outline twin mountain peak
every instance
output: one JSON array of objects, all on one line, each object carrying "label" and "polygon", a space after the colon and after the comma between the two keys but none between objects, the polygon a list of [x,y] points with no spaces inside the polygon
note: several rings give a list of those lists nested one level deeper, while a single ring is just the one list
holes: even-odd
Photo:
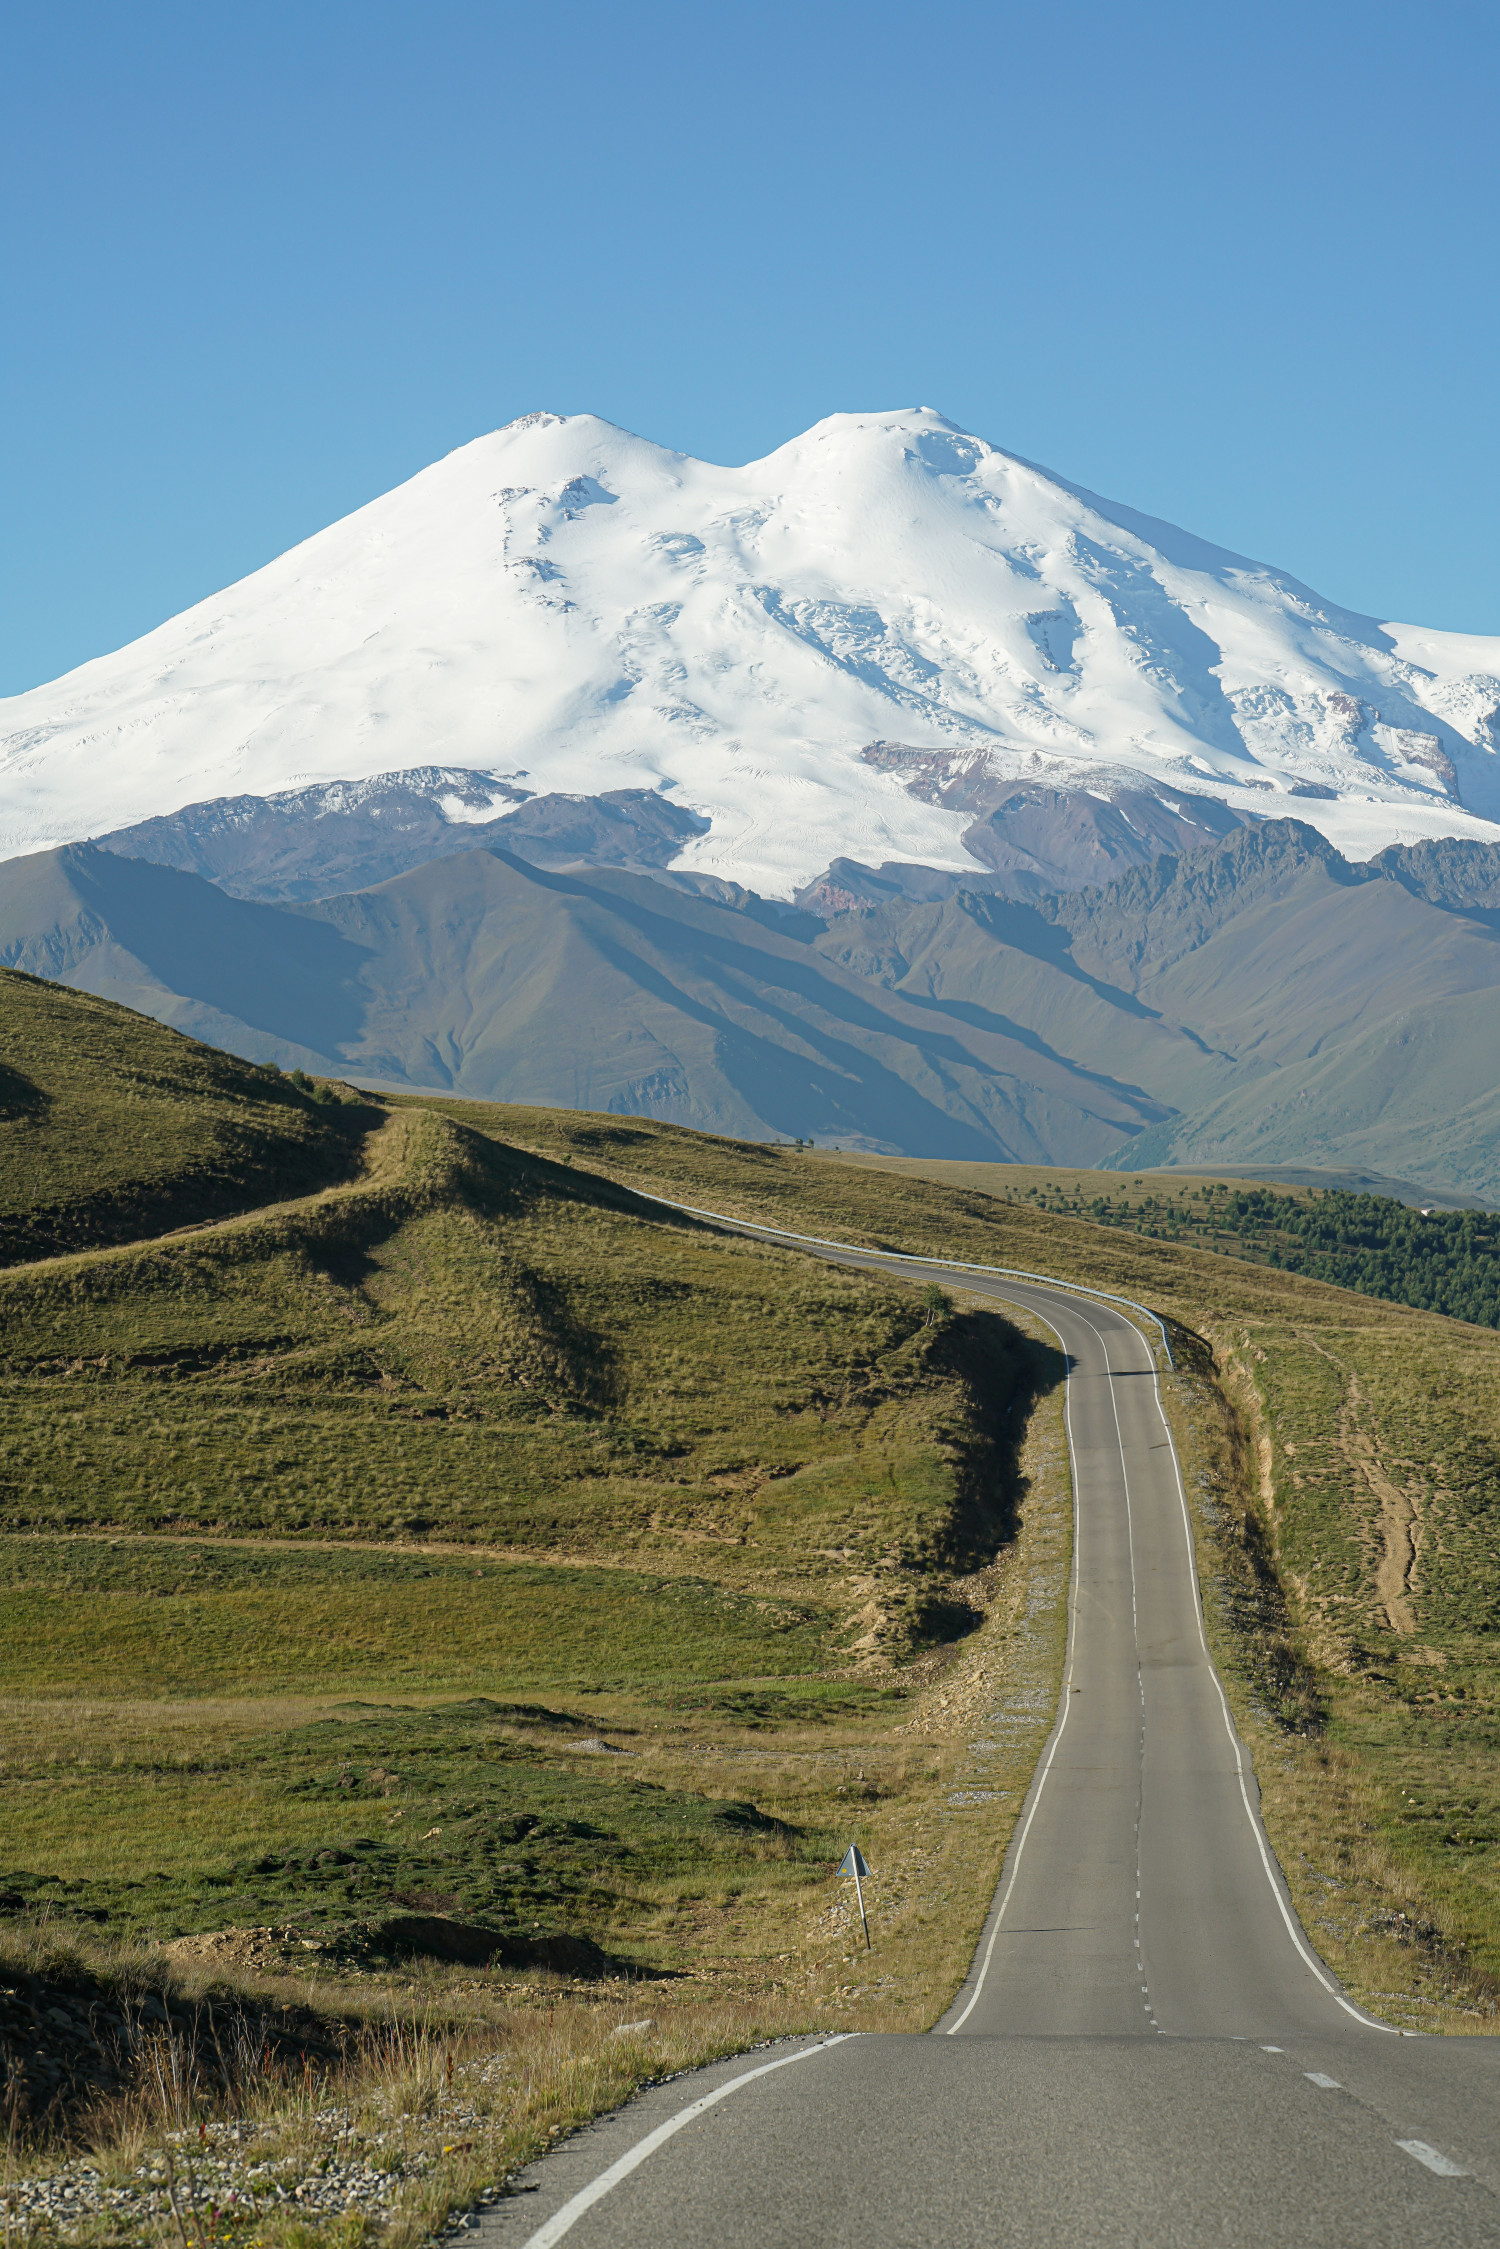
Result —
[{"label": "twin mountain peak", "polygon": [[0,706],[0,962],[103,992],[252,1058],[494,1097],[640,1112],[754,1138],[797,1134],[875,1150],[1066,1163],[1221,1162],[1368,1168],[1487,1195],[1500,1190],[1500,1116],[1487,1063],[1500,1027],[1500,642],[1357,617],[1284,574],[1095,496],[921,410],[832,417],[759,462],[723,468],[654,446],[590,416],[531,415],[471,444],[133,645]]}]

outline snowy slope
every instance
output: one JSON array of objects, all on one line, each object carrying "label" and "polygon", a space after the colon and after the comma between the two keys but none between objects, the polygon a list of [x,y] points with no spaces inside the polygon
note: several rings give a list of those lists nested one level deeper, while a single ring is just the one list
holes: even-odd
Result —
[{"label": "snowy slope", "polygon": [[785,896],[840,857],[967,868],[962,833],[985,777],[1101,791],[1127,784],[1214,795],[1245,813],[1296,812],[1352,856],[1432,835],[1500,836],[1500,641],[1373,623],[1325,602],[1292,579],[1082,491],[920,410],[831,417],[762,461],[727,469],[669,452],[589,416],[532,415],[474,443],[129,647],[0,706],[0,855],[100,833],[202,800],[444,765],[496,777],[455,799],[454,817],[494,818],[514,793],[660,787],[711,823],[675,863]]}]

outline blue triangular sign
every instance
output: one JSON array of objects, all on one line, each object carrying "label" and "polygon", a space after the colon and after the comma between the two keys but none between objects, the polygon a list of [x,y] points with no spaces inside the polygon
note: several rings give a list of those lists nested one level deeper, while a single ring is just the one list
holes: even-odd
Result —
[{"label": "blue triangular sign", "polygon": [[871,1870],[856,1844],[851,1844],[842,1862],[836,1871],[839,1876],[853,1876],[864,1877],[870,1874]]}]

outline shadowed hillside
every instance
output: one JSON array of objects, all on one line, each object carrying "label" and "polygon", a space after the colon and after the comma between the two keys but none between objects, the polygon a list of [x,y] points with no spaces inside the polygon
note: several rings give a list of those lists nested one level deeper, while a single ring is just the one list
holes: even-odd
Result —
[{"label": "shadowed hillside", "polygon": [[304,1193],[347,1175],[353,1162],[352,1119],[338,1109],[316,1103],[276,1071],[261,1070],[181,1036],[149,1018],[23,974],[0,969],[0,1266],[191,1224],[243,1207]]},{"label": "shadowed hillside", "polygon": [[[177,1221],[191,1163],[213,1170],[222,1197],[254,1198],[253,1172],[217,1170],[224,1112],[289,1120],[296,1159],[358,1173],[346,1183],[194,1231],[29,1265],[0,1279],[0,1414],[5,1430],[0,1509],[11,1530],[80,1526],[486,1541],[511,1548],[680,1562],[688,1550],[715,1580],[786,1572],[827,1611],[821,1630],[893,1654],[944,1631],[946,1573],[983,1567],[1009,1533],[1006,1405],[1026,1383],[1007,1323],[989,1315],[932,1324],[912,1292],[714,1233],[657,1211],[612,1182],[520,1150],[427,1109],[328,1111],[281,1080],[225,1060],[108,1005],[11,977],[6,988],[47,1015],[54,1036],[97,1037],[91,1107],[73,1110],[80,1199],[91,1149],[131,1145],[131,1101],[171,1093],[188,1153],[150,1178]],[[13,1205],[58,1167],[37,1141],[31,1171],[8,1174]],[[128,1172],[126,1186],[137,1221],[147,1193]],[[346,1141],[324,1115],[365,1129]],[[4,1129],[45,1133],[24,1113]],[[286,1164],[258,1184],[284,1185]],[[23,1206],[14,1223],[41,1229]]]},{"label": "shadowed hillside", "polygon": [[[909,1743],[895,1732],[928,1684],[979,1642],[1024,1685],[1025,1717],[1004,1752],[1018,1803],[1045,1723],[1061,1635],[1065,1487],[1054,1471],[1038,1491],[1025,1455],[1033,1404],[1056,1396],[1058,1356],[1001,1317],[719,1233],[645,1203],[627,1186],[418,1105],[336,1108],[100,1001],[12,976],[66,1044],[97,1035],[92,1115],[115,1118],[141,1083],[167,1084],[205,1147],[229,1088],[329,1138],[345,1176],[196,1228],[46,1256],[0,1274],[0,1921],[55,1942],[83,1924],[115,1945],[183,1936],[290,1960],[303,1979],[407,1979],[412,1951],[485,1960],[487,1975],[682,1978],[763,2001],[773,2028],[806,2020],[810,2002],[776,1965],[816,1906],[851,1798],[983,1897],[998,1830],[932,1829],[967,1743]],[[968,1933],[910,1912],[898,2007],[928,2020],[951,1987]],[[96,1124],[77,1145],[79,1167],[114,1143]]]},{"label": "shadowed hillside", "polygon": [[1313,829],[1276,819],[1134,869],[1104,886],[1023,901],[962,892],[885,898],[820,920],[708,879],[608,865],[545,869],[490,845],[432,860],[368,889],[287,905],[232,897],[195,874],[78,845],[0,866],[0,961],[114,997],[259,1061],[478,1098],[646,1116],[748,1139],[806,1138],[873,1153],[1079,1166],[1306,1167],[1384,1172],[1480,1197],[1500,1195],[1500,1105],[1490,1064],[1500,1020],[1500,940],[1488,908],[1489,846],[1349,864]]},{"label": "shadowed hillside", "polygon": [[625,1113],[658,1113],[690,1126],[760,1137],[800,1133],[963,1156],[1039,1157],[1057,1145],[1090,1162],[1168,1112],[1105,1069],[1080,1068],[1012,1025],[940,1016],[826,958],[805,940],[822,925],[800,916],[791,926],[615,868],[556,874],[488,850],[432,862],[372,889],[289,909],[231,898],[197,876],[79,845],[0,867],[0,956],[28,970],[113,994],[203,1037],[285,1066]]}]

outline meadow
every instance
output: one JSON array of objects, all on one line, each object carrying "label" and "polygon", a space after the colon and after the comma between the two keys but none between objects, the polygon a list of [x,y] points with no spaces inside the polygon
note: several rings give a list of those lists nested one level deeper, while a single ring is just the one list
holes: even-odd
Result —
[{"label": "meadow", "polygon": [[[138,2180],[111,2217],[96,2179],[77,2240],[163,2239],[174,2226],[159,2167],[183,2134],[251,2130],[306,2176],[400,2129],[403,2171],[359,2218],[281,2220],[244,2188],[259,2240],[417,2239],[452,2202],[489,2190],[548,2135],[649,2076],[789,2027],[930,2024],[961,1977],[1055,1703],[1065,1619],[1068,1497],[1057,1352],[1039,1328],[673,1215],[641,1192],[838,1239],[1057,1273],[1148,1301],[1168,1320],[1177,1370],[1165,1387],[1193,1494],[1211,1633],[1299,1909],[1339,1972],[1385,2016],[1439,2029],[1491,2027],[1499,1982],[1495,1678],[1500,1431],[1494,1332],[1060,1207],[1068,1183],[737,1143],[638,1120],[308,1089],[169,1038],[177,1140],[117,1155],[104,1204],[42,1144],[68,1106],[37,1043],[11,1144],[58,1179],[44,1250],[0,1271],[0,2020],[32,1990],[124,2022],[160,2007],[179,2092],[74,2073],[11,2081],[12,2172],[68,2161]],[[66,1050],[79,1115],[107,1113],[140,1019],[104,1008],[107,1037]],[[210,2069],[192,2022],[278,2050],[295,2032],[321,2087]],[[852,1838],[871,1860],[877,1951],[865,1953],[834,1863]],[[504,1941],[487,1968],[412,1947],[412,1917]],[[230,1212],[202,1209],[228,1115],[246,1153]]]},{"label": "meadow", "polygon": [[[900,1663],[849,1661],[827,1606],[624,1568],[508,1562],[490,1553],[348,1543],[25,1535],[0,1541],[0,1610],[8,1647],[28,1649],[0,1711],[0,1783],[8,1859],[0,1883],[0,1998],[31,1983],[64,2015],[159,2024],[120,2090],[83,2076],[35,2083],[48,2102],[11,2111],[10,2193],[17,2215],[51,2231],[37,2177],[73,2191],[64,2237],[95,2244],[180,2238],[167,2168],[190,2233],[277,2243],[417,2242],[566,2129],[646,2080],[783,2031],[835,2024],[912,2029],[934,2019],[962,1975],[1055,1704],[1065,1625],[1069,1492],[1058,1392],[1043,1387],[1016,1470],[1020,1495],[1009,1542],[968,1587],[976,1627]],[[477,1971],[407,1941],[417,1925],[503,1932],[505,1954]],[[836,1860],[856,1838],[876,1871],[866,1885],[876,1949],[866,1952]],[[349,2168],[375,2200],[329,2212],[305,2203]],[[595,1964],[549,1959],[551,1938],[589,1939]]]},{"label": "meadow", "polygon": [[351,1173],[360,1121],[349,1099],[316,1100],[277,1071],[249,1065],[117,1005],[11,970],[0,971],[0,1266],[191,1224],[285,1196],[299,1196]]},{"label": "meadow", "polygon": [[398,1111],[369,1136],[363,1182],[206,1231],[13,1269],[0,1277],[0,1517],[13,1529],[130,1529],[474,1541],[534,1553],[629,1555],[731,1578],[784,1571],[857,1589],[870,1633],[914,1644],[944,1626],[944,1573],[983,1565],[1007,1534],[1006,1411],[1033,1379],[1011,1326],[991,1313],[932,1323],[914,1294],[645,1210],[607,1182],[528,1156],[427,1111]]},{"label": "meadow", "polygon": [[[1213,1645],[1259,1775],[1267,1824],[1300,1911],[1342,1976],[1384,2017],[1431,2029],[1493,2029],[1500,1994],[1500,1378],[1500,1339],[1492,1329],[1343,1289],[1298,1272],[1091,1218],[1076,1176],[1003,1166],[932,1164],[794,1148],[751,1148],[638,1120],[493,1109],[488,1127],[650,1191],[744,1218],[866,1244],[1039,1271],[1135,1297],[1167,1319],[1178,1367],[1165,1389],[1194,1501]],[[1144,1225],[1157,1180],[1113,1181]],[[1224,1183],[1200,1208],[1211,1212],[1242,1184]]]},{"label": "meadow", "polygon": [[[298,2049],[352,2114],[415,2082],[443,2049],[461,2080],[496,2050],[552,2057],[485,2111],[484,2149],[452,2152],[451,2078],[411,2111],[409,2174],[369,2223],[416,2239],[441,2192],[474,2193],[555,2124],[658,2069],[780,2029],[846,2018],[906,2027],[933,2019],[962,1972],[1053,1704],[1062,1641],[1067,1505],[1056,1352],[1026,1326],[665,1214],[565,1151],[555,1160],[421,1105],[379,1104],[234,1065],[116,1011],[60,993],[0,977],[0,1006],[65,1027],[75,1001],[88,1038],[29,1056],[34,1099],[12,1120],[35,1179],[72,1180],[55,1134],[70,1099],[119,1137],[122,1069],[171,1066],[176,1142],[120,1161],[109,1240],[81,1177],[0,1279],[0,2039],[10,2040],[12,2170],[82,2163],[88,2239],[126,2238],[89,2163],[123,2181],[143,2147],[159,2168],[189,2114],[203,2131],[252,2112],[293,2166],[320,2145],[307,2087],[228,2068],[225,2052]],[[212,1170],[222,1101],[271,1152],[251,1207],[205,1216],[198,1166]],[[44,1997],[61,2020],[116,2025],[117,2061],[26,2060]],[[855,1834],[872,1862],[880,1957],[862,1956],[834,1864]],[[148,2236],[175,2223],[157,2185],[119,2187]],[[280,1162],[285,1119],[320,1153],[300,1195]],[[132,2023],[168,2040],[152,2093]],[[614,2028],[646,2010],[652,2029],[621,2050]],[[495,1942],[489,1966],[464,1965],[476,1929]],[[987,1714],[1011,1698],[1001,1750]]]}]

